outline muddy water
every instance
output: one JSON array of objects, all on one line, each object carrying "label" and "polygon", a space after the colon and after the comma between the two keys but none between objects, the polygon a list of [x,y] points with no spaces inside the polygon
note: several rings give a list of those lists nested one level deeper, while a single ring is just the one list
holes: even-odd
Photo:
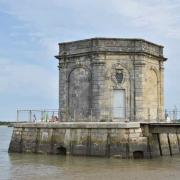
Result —
[{"label": "muddy water", "polygon": [[165,180],[180,180],[180,156],[166,157],[149,160],[125,160],[112,158],[108,159],[106,158],[84,157],[69,157],[54,155],[47,155],[25,154],[8,154],[8,147],[10,140],[12,132],[12,128],[0,127],[0,180],[41,180],[39,179],[48,180],[55,180],[57,179],[64,180],[114,180],[118,179],[127,180]]}]

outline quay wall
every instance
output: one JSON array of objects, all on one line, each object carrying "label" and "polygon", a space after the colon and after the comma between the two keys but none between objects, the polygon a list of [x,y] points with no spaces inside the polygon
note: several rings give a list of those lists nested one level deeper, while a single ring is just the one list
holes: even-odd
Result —
[{"label": "quay wall", "polygon": [[137,122],[124,123],[116,122],[64,122],[62,123],[26,123],[18,124],[14,125],[12,137],[9,148],[10,153],[14,152],[19,153],[39,153],[71,155],[92,156],[116,157],[125,158],[150,158],[158,156],[180,154],[180,126],[174,126],[170,125],[168,126],[147,124],[141,124]]},{"label": "quay wall", "polygon": [[141,123],[141,127],[143,135],[143,136],[147,137],[147,146],[149,147],[150,157],[159,156],[164,156],[169,155],[171,156],[176,154],[180,154],[180,123]]},{"label": "quay wall", "polygon": [[9,148],[9,152],[24,152],[39,153],[62,154],[78,155],[91,156],[118,156],[124,158],[128,158],[133,157],[133,152],[144,152],[144,156],[148,156],[147,149],[147,138],[142,136],[142,131],[139,123],[114,123],[110,122],[108,123],[104,122],[84,123],[79,122],[69,123],[57,123],[21,124],[16,124],[14,127],[12,138]]}]

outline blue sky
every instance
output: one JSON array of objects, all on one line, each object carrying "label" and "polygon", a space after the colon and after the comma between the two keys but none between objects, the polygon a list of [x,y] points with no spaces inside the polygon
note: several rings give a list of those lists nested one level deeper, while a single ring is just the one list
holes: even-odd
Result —
[{"label": "blue sky", "polygon": [[58,76],[57,61],[54,57],[58,52],[58,42],[75,40],[94,37],[115,37],[142,38],[165,46],[164,55],[169,59],[165,64],[165,107],[170,108],[176,106],[180,108],[180,87],[179,83],[180,71],[180,0],[125,0],[38,0],[0,0],[0,120],[15,120],[16,116],[16,109],[43,108],[58,108]]}]

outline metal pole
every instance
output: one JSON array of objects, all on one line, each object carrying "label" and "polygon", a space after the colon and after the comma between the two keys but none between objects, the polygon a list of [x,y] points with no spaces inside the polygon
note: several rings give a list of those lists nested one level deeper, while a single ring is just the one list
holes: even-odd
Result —
[{"label": "metal pole", "polygon": [[32,110],[29,110],[29,119],[30,117],[29,122],[32,122]]},{"label": "metal pole", "polygon": [[177,119],[177,109],[175,105],[175,122]]},{"label": "metal pole", "polygon": [[19,110],[17,110],[17,122],[19,122]]},{"label": "metal pole", "polygon": [[41,123],[43,120],[43,111],[41,111]]},{"label": "metal pole", "polygon": [[175,109],[173,109],[173,122],[175,119]]}]

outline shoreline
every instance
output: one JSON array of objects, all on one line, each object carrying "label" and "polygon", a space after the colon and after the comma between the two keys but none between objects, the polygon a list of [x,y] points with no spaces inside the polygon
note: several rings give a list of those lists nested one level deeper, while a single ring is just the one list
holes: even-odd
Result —
[{"label": "shoreline", "polygon": [[0,127],[3,126],[12,126],[13,122],[8,122],[0,121]]}]

